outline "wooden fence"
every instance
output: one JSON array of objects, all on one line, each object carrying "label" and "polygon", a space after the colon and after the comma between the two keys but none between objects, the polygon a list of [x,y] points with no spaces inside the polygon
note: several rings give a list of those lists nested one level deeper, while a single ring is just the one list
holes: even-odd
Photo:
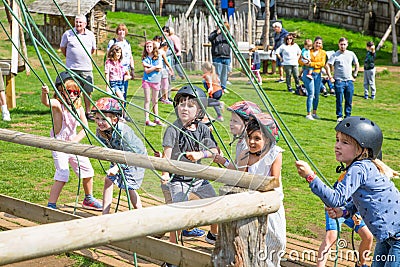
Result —
[{"label": "wooden fence", "polygon": [[[158,206],[107,215],[19,229],[0,233],[0,265],[85,248],[107,244],[121,242],[154,234],[210,224],[244,220],[247,223],[239,222],[235,225],[225,225],[235,230],[228,231],[236,246],[225,246],[225,242],[221,240],[221,236],[217,241],[217,245],[222,242],[223,246],[217,246],[211,258],[204,254],[198,263],[189,258],[177,257],[173,248],[169,245],[169,257],[161,259],[182,266],[220,266],[215,260],[223,261],[222,255],[234,254],[238,266],[242,266],[241,262],[253,256],[243,253],[249,249],[246,242],[249,237],[249,232],[237,230],[253,221],[259,221],[266,222],[268,214],[275,212],[279,209],[281,202],[277,192],[272,189],[277,187],[279,182],[276,178],[205,166],[199,170],[199,164],[180,162],[111,149],[62,141],[51,138],[0,129],[0,140],[41,148],[79,155],[141,167],[166,171],[173,173],[214,180],[232,185],[237,185],[269,192],[249,191],[235,194]],[[35,207],[42,212],[27,212],[31,217],[36,218],[39,223],[49,219],[49,215],[61,216],[60,212],[42,207]],[[255,229],[251,229],[250,233],[251,237],[259,241],[255,247],[257,253],[265,248],[265,237]],[[15,209],[15,205],[5,206],[8,201],[0,201],[0,210],[7,212]],[[91,234],[87,236],[87,229],[91,229]],[[69,216],[68,220],[78,218]],[[48,235],[51,239],[42,239]],[[123,243],[122,246],[130,246]],[[266,260],[262,266],[266,266]],[[24,208],[20,205],[19,210]]]},{"label": "wooden fence", "polygon": [[[211,47],[208,38],[211,32],[215,30],[217,26],[212,16],[204,13],[200,11],[199,15],[194,15],[193,17],[185,18],[184,14],[179,15],[175,20],[170,19],[167,23],[167,25],[174,28],[176,34],[181,38],[183,53],[182,59],[184,67],[188,70],[199,70],[201,65],[203,62],[212,60],[211,51]],[[261,39],[262,32],[260,27],[256,27],[257,21],[254,15],[255,11],[253,9],[252,14],[252,33],[251,40],[249,40],[248,21],[247,13],[244,12],[235,14],[234,18],[229,21],[231,33],[236,42],[249,42],[253,44]],[[232,54],[234,68],[240,67]]]}]

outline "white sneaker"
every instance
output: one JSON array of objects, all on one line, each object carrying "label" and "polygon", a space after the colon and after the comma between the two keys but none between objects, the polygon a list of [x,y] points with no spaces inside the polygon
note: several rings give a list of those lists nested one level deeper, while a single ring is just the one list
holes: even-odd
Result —
[{"label": "white sneaker", "polygon": [[313,116],[311,115],[306,115],[306,117],[305,118],[309,120],[315,120]]},{"label": "white sneaker", "polygon": [[11,119],[9,111],[7,110],[8,111],[3,111],[2,114],[3,121],[11,121]]},{"label": "white sneaker", "polygon": [[342,121],[343,121],[343,117],[339,117],[338,119],[337,117],[337,121],[338,123]]}]

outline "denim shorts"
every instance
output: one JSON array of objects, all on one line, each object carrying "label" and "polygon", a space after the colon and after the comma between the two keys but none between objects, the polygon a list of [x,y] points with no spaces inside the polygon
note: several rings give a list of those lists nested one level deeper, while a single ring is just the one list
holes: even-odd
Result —
[{"label": "denim shorts", "polygon": [[[330,230],[334,230],[338,231],[336,219],[333,219],[329,217],[327,212],[325,212],[326,220],[326,231]],[[354,222],[352,218],[351,217],[346,219],[342,217],[340,218],[338,218],[339,226],[340,228],[343,223],[346,224],[349,228],[353,229],[354,226]],[[360,225],[355,226],[355,230],[358,234],[359,229],[366,225],[362,219]]]},{"label": "denim shorts", "polygon": [[124,94],[125,89],[124,86],[124,81],[110,81],[110,87],[113,93],[115,93],[115,94],[119,92],[123,94]]}]

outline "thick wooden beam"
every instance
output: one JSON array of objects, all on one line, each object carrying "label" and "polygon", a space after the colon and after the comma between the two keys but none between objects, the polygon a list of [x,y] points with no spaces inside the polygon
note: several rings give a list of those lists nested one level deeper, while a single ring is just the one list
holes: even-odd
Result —
[{"label": "thick wooden beam", "polygon": [[[263,192],[252,191],[237,194],[165,205],[100,216],[19,229],[0,233],[0,264],[6,264],[44,256],[62,253],[68,251],[108,244],[113,242],[124,241],[139,237],[198,226],[231,221],[263,215],[277,211],[280,206],[279,196],[275,191]],[[87,234],[88,229],[90,229],[90,235]]]},{"label": "thick wooden beam", "polygon": [[[210,254],[185,247],[151,237],[147,236],[124,241],[114,242],[110,245],[135,253],[155,259],[168,262],[175,265],[197,267],[204,267],[211,266],[211,259]],[[82,219],[82,217],[58,210],[55,210],[22,200],[0,194],[0,211],[9,214],[32,221],[43,224],[66,221],[77,219]]]},{"label": "thick wooden beam", "polygon": [[126,164],[132,166],[136,166],[154,170],[166,171],[171,173],[210,180],[234,186],[246,188],[261,191],[267,191],[279,186],[279,181],[273,177],[268,177],[249,173],[190,163],[173,160],[169,160],[155,157],[105,148],[97,146],[61,141],[56,139],[13,131],[5,129],[0,129],[0,140],[34,147],[63,152],[71,154],[80,155],[92,158]]}]

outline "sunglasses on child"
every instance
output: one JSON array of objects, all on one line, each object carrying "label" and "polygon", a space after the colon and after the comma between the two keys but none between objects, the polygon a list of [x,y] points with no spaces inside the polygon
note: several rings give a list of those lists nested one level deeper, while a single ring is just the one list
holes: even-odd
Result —
[{"label": "sunglasses on child", "polygon": [[72,92],[74,96],[78,96],[80,93],[80,91],[78,90],[66,90],[69,95],[70,95]]}]

